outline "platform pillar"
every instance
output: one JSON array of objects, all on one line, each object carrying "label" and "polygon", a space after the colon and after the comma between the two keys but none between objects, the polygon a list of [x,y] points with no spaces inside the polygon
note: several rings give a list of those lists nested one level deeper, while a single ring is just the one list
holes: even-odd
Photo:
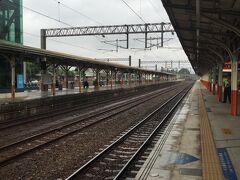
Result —
[{"label": "platform pillar", "polygon": [[53,77],[52,90],[52,95],[55,96],[56,94],[56,68],[53,64]]},{"label": "platform pillar", "polygon": [[15,84],[15,75],[16,77],[15,69],[16,63],[14,55],[13,57],[12,55],[10,59],[11,71],[11,97],[13,101],[15,98],[16,87]]},{"label": "platform pillar", "polygon": [[134,76],[134,82],[135,80],[134,84],[136,87],[137,83],[137,75],[135,71]]},{"label": "platform pillar", "polygon": [[79,66],[78,68],[79,77],[78,81],[79,87],[79,92],[81,92],[82,88],[81,74],[81,70]]},{"label": "platform pillar", "polygon": [[26,72],[27,68],[27,64],[24,60],[23,62],[23,72],[24,80],[24,84],[28,83],[27,82],[26,76],[27,76]]},{"label": "platform pillar", "polygon": [[108,88],[109,82],[109,71],[107,69],[106,74],[106,85]]},{"label": "platform pillar", "polygon": [[140,72],[139,73],[138,75],[139,79],[139,85],[141,85],[142,80],[142,76]]},{"label": "platform pillar", "polygon": [[40,87],[41,91],[45,91],[49,90],[47,89],[45,84],[43,83],[45,83],[44,80],[45,82],[44,77],[45,75],[46,77],[47,71],[46,57],[43,57],[40,62],[41,68],[41,78]]},{"label": "platform pillar", "polygon": [[117,84],[117,71],[115,71],[115,88]]},{"label": "platform pillar", "polygon": [[66,66],[61,66],[65,73],[65,77],[64,78],[66,89],[68,89],[68,73],[71,67],[70,65],[70,67]]},{"label": "platform pillar", "polygon": [[131,84],[131,73],[128,73],[128,85],[130,88]]},{"label": "platform pillar", "polygon": [[233,55],[232,63],[231,70],[232,68],[231,81],[231,115],[236,116],[237,116],[238,112],[237,113],[238,109],[238,89],[237,85],[239,84],[237,84],[238,78],[238,55],[234,54]]},{"label": "platform pillar", "polygon": [[210,73],[209,76],[209,91],[212,92],[212,73]]},{"label": "platform pillar", "polygon": [[214,96],[216,93],[216,69],[214,68],[212,73],[213,77],[212,76],[213,82],[212,80],[213,83],[212,92]]},{"label": "platform pillar", "polygon": [[95,88],[98,89],[99,89],[99,79],[100,73],[99,75],[99,70],[96,70],[96,83]]},{"label": "platform pillar", "polygon": [[124,77],[124,73],[122,71],[121,76],[121,87],[123,87]]},{"label": "platform pillar", "polygon": [[110,84],[112,90],[113,83],[112,85],[112,80],[113,72],[111,70],[110,75]]},{"label": "platform pillar", "polygon": [[222,78],[223,74],[223,66],[221,62],[218,66],[218,98],[219,102],[222,102],[222,91],[223,77]]}]

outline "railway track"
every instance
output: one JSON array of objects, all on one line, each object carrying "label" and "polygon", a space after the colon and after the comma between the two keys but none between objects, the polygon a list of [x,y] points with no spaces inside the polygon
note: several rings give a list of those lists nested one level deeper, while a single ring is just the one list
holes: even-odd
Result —
[{"label": "railway track", "polygon": [[[50,112],[37,114],[26,118],[27,117],[21,117],[17,118],[2,122],[0,122],[0,131],[10,128],[35,122],[48,119],[49,118],[54,118],[55,116],[59,116],[68,114],[73,113],[77,111],[86,110],[89,108],[96,108],[100,106],[105,104],[119,101],[127,99],[132,97],[132,95],[124,95],[119,98],[114,97],[106,100],[106,99],[99,101],[96,103],[95,101],[96,97],[92,99],[89,99],[94,102],[85,102],[79,105],[79,101],[73,103],[76,103],[76,105],[72,106],[69,109],[68,106],[63,104],[59,104],[55,105],[55,109],[56,107],[60,107]],[[140,94],[147,93],[145,92],[142,92],[134,94],[134,96],[136,96]],[[71,101],[66,103],[64,104],[72,104],[73,102],[74,101]]]},{"label": "railway track", "polygon": [[189,91],[190,87],[186,88],[167,100],[167,101],[141,121],[137,124],[126,131],[123,135],[93,158],[67,178],[67,180],[78,179],[122,179],[123,177],[127,178],[127,171],[130,165],[132,165],[144,151],[157,134],[159,137],[163,132],[167,124],[168,118],[174,111],[177,106]]},{"label": "railway track", "polygon": [[138,98],[133,100],[127,101],[121,104],[117,104],[116,106],[109,108],[103,110],[94,114],[90,114],[88,117],[80,118],[75,118],[70,122],[59,127],[54,128],[46,131],[18,141],[10,144],[6,144],[5,146],[0,147],[0,166],[3,166],[31,152],[55,142],[63,138],[74,134],[84,129],[94,125],[100,122],[108,119],[118,114],[128,110],[136,106],[152,99],[158,96],[163,95],[172,91],[175,91],[176,87],[172,87],[169,89],[165,89],[157,93],[153,93],[147,97]]}]

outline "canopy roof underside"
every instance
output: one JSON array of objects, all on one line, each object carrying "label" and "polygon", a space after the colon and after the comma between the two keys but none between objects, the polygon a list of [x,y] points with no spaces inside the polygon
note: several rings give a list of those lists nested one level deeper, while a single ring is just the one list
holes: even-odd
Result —
[{"label": "canopy roof underside", "polygon": [[233,54],[239,50],[240,44],[240,0],[161,0],[168,14],[186,54],[193,68],[198,75],[202,75],[208,72],[219,63],[222,63],[231,57],[230,50]]}]

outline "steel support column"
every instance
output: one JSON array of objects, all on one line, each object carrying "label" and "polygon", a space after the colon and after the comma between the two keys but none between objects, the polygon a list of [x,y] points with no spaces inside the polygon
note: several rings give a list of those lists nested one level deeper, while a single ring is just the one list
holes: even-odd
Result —
[{"label": "steel support column", "polygon": [[131,73],[129,71],[128,76],[128,86],[131,87]]},{"label": "steel support column", "polygon": [[56,94],[56,68],[54,64],[53,66],[53,77],[52,90],[52,95],[55,96]]},{"label": "steel support column", "polygon": [[45,29],[41,29],[41,49],[46,49],[46,30]]},{"label": "steel support column", "polygon": [[99,73],[100,71],[98,69],[94,72],[96,72],[96,83],[95,88],[98,89],[99,89],[99,78],[100,74]]},{"label": "steel support column", "polygon": [[106,72],[106,85],[108,88],[109,82],[109,71],[108,70],[104,71]]},{"label": "steel support column", "polygon": [[131,66],[132,62],[131,56],[129,56],[129,66]]},{"label": "steel support column", "polygon": [[40,59],[42,60],[40,62],[41,68],[41,78],[40,87],[41,91],[47,91],[46,84],[45,86],[43,80],[44,80],[43,76],[47,74],[47,69],[46,60],[47,62],[46,57],[44,57]]},{"label": "steel support column", "polygon": [[113,82],[113,71],[110,71],[110,84],[112,90]]},{"label": "steel support column", "polygon": [[82,68],[78,67],[78,72],[79,76],[78,80],[79,88],[79,92],[81,92],[82,88],[81,74],[81,69]]},{"label": "steel support column", "polygon": [[134,85],[135,86],[137,86],[137,75],[135,71],[134,76],[134,82],[135,80]]},{"label": "steel support column", "polygon": [[117,72],[116,70],[114,76],[115,74],[115,88],[117,85]]},{"label": "steel support column", "polygon": [[28,83],[27,82],[26,77],[26,72],[27,68],[26,70],[27,66],[27,65],[25,61],[23,61],[23,72],[24,80],[24,84]]},{"label": "steel support column", "polygon": [[15,71],[16,61],[14,56],[11,56],[10,58],[11,72],[11,97],[13,101],[15,98],[15,94],[16,90],[15,81],[16,72]]},{"label": "steel support column", "polygon": [[140,72],[138,73],[139,81],[139,85],[141,85],[142,80],[142,76]]},{"label": "steel support column", "polygon": [[123,87],[124,81],[124,73],[122,71],[121,76],[121,87]]},{"label": "steel support column", "polygon": [[65,86],[67,90],[68,88],[68,71],[69,71],[71,67],[65,66],[67,67],[62,66],[62,67],[65,72],[65,76],[64,81],[65,79]]}]

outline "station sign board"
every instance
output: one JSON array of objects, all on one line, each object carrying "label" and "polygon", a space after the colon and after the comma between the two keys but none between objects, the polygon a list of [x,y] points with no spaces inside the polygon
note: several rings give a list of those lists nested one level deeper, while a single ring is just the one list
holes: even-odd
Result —
[{"label": "station sign board", "polygon": [[[231,61],[226,61],[228,62],[225,62],[223,67],[223,71],[230,72],[231,72]],[[240,61],[238,61],[238,70],[240,70]]]},{"label": "station sign board", "polygon": [[24,79],[23,74],[17,74],[17,84],[16,82],[17,86],[17,89],[23,89],[24,87]]}]

